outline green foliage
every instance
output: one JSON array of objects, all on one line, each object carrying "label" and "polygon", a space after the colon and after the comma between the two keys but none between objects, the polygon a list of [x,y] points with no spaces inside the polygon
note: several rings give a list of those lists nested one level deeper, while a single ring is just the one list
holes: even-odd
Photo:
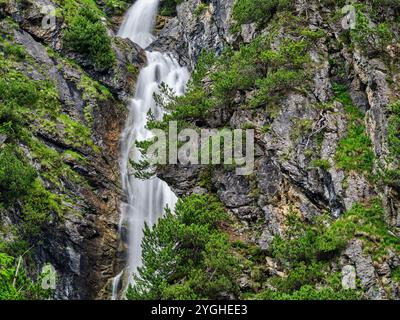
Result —
[{"label": "green foliage", "polygon": [[400,267],[397,267],[392,270],[391,271],[391,276],[394,281],[398,283],[400,283]]},{"label": "green foliage", "polygon": [[292,7],[292,1],[286,0],[236,0],[233,10],[233,16],[236,21],[240,24],[247,24],[255,22],[259,25],[265,24],[275,13],[279,10],[287,9]]},{"label": "green foliage", "polygon": [[91,137],[91,129],[79,122],[72,119],[68,116],[62,113],[57,119],[58,122],[61,123],[64,128],[64,141],[75,148],[81,148],[84,146],[88,146],[92,148],[95,152],[99,152],[99,148],[95,145]]},{"label": "green foliage", "polygon": [[204,169],[203,168],[199,174],[199,180],[200,178],[199,185],[199,186],[208,190],[209,191],[213,190],[213,185],[212,181],[213,171],[214,170],[212,165],[208,165]]},{"label": "green foliage", "polygon": [[178,129],[184,120],[187,120],[206,117],[207,113],[216,105],[212,97],[209,97],[209,88],[204,86],[203,80],[208,74],[210,69],[214,64],[216,59],[213,53],[207,53],[206,51],[202,51],[197,63],[196,67],[188,84],[186,92],[183,96],[175,97],[173,92],[169,88],[164,85],[161,86],[161,94],[156,96],[156,101],[162,108],[167,109],[170,113],[165,116],[162,122],[157,121],[153,118],[148,119],[148,129],[165,129],[166,127],[167,121],[174,120],[178,121]]},{"label": "green foliage", "polygon": [[[391,234],[383,218],[384,213],[380,201],[373,199],[369,205],[358,204],[335,221],[325,216],[318,217],[312,224],[307,224],[293,211],[287,218],[287,228],[283,236],[277,236],[271,245],[271,254],[284,266],[288,277],[280,278],[274,278],[270,281],[276,291],[267,290],[258,296],[258,298],[279,299],[347,299],[361,297],[359,293],[351,290],[343,290],[338,279],[331,273],[330,262],[335,260],[351,239],[358,236],[363,242],[364,251],[376,260],[387,254],[389,250],[396,252],[400,252],[400,240],[395,236]],[[315,289],[317,284],[320,289]]]},{"label": "green foliage", "polygon": [[332,239],[335,234],[340,234],[348,239],[357,235],[361,238],[364,244],[364,251],[376,260],[383,256],[387,255],[389,250],[396,252],[400,252],[400,239],[394,235],[389,229],[384,219],[385,212],[379,199],[372,199],[370,203],[365,205],[358,204],[354,206],[339,219],[329,228],[329,233],[326,233],[327,239]]},{"label": "green foliage", "polygon": [[134,171],[133,175],[138,179],[145,180],[147,180],[155,176],[155,173],[149,162],[147,160],[143,160],[135,161],[131,160],[129,161],[130,165]]},{"label": "green foliage", "polygon": [[[288,218],[288,228],[283,237],[276,237],[272,244],[271,249],[272,255],[284,265],[288,275],[286,278],[274,278],[271,282],[278,292],[268,290],[262,293],[258,298],[283,299],[349,299],[362,298],[360,292],[342,289],[339,280],[335,278],[330,269],[330,263],[345,247],[350,240],[357,236],[361,238],[364,244],[364,251],[368,254],[372,255],[375,260],[393,250],[397,253],[400,249],[400,240],[391,234],[383,218],[383,208],[378,200],[372,200],[369,205],[356,205],[334,222],[326,217],[321,217],[311,224],[306,224],[293,212]],[[318,284],[319,289],[314,288]]]},{"label": "green foliage", "polygon": [[348,124],[348,131],[345,137],[339,141],[335,157],[337,168],[349,171],[354,170],[363,173],[371,172],[372,170],[374,159],[374,154],[372,150],[372,143],[369,137],[366,133],[366,128],[363,120],[364,117],[362,113],[354,106],[345,86],[334,84],[334,90],[336,95],[336,99],[342,103],[347,114]]},{"label": "green foliage", "polygon": [[61,206],[59,198],[45,189],[37,174],[36,170],[25,160],[15,146],[9,145],[0,151],[0,188],[1,194],[0,201],[8,206],[15,205],[17,201],[21,207],[22,229],[23,235],[28,239],[39,235],[43,224],[47,221],[48,216],[53,212],[57,214],[61,214]]},{"label": "green foliage", "polygon": [[390,109],[390,113],[388,121],[388,140],[389,154],[386,160],[387,164],[387,168],[384,169],[383,178],[384,182],[392,186],[399,187],[400,185],[400,100],[391,105]]},{"label": "green foliage", "polygon": [[287,38],[282,41],[278,49],[271,49],[270,46],[271,39],[261,36],[252,41],[250,44],[241,46],[239,50],[233,53],[228,51],[218,62],[219,70],[211,75],[214,83],[214,95],[221,101],[225,103],[233,100],[238,90],[245,90],[256,89],[256,97],[251,101],[250,105],[255,107],[261,104],[266,104],[274,97],[278,96],[282,91],[300,84],[304,78],[304,74],[301,70],[303,65],[309,58],[307,51],[310,43],[304,39],[297,41]]},{"label": "green foliage", "polygon": [[[17,267],[18,261],[12,257],[0,252],[0,300],[24,300],[31,299],[33,300],[46,298],[49,296],[50,292],[41,288],[41,280],[39,277],[38,281],[34,282],[27,276],[23,266]],[[20,261],[22,265],[24,261]]]},{"label": "green foliage", "polygon": [[347,171],[354,170],[366,173],[371,172],[373,165],[374,155],[371,149],[372,145],[370,138],[366,135],[365,130],[365,126],[353,126],[355,125],[349,127],[348,132],[345,138],[339,141],[338,147],[336,153],[336,159],[337,168],[342,169]]},{"label": "green foliage", "polygon": [[139,71],[138,72],[138,68],[134,65],[132,64],[128,64],[127,67],[127,71],[132,74],[135,75],[137,75]]},{"label": "green foliage", "polygon": [[0,79],[0,92],[2,93],[0,97],[0,104],[16,104],[21,106],[30,107],[36,104],[38,100],[38,92],[37,88],[34,84],[33,81],[29,81],[25,76],[19,73],[9,72],[5,78]]},{"label": "green foliage", "polygon": [[39,179],[36,179],[30,189],[28,194],[22,198],[22,220],[23,222],[22,227],[25,238],[32,239],[41,235],[42,227],[49,219],[52,213],[59,215],[62,213],[62,207],[60,198],[54,194],[45,189],[42,183]]},{"label": "green foliage", "polygon": [[317,159],[312,161],[312,166],[318,168],[320,168],[327,171],[328,170],[332,167],[327,159]]},{"label": "green foliage", "polygon": [[235,257],[231,255],[232,248],[227,236],[218,227],[220,223],[227,218],[222,206],[217,200],[210,196],[193,195],[178,201],[174,214],[168,209],[165,216],[161,218],[153,229],[146,227],[142,244],[143,267],[139,268],[139,274],[136,278],[135,285],[129,289],[128,298],[133,299],[215,299],[221,297],[222,293],[236,295],[238,291],[236,280],[238,264]]},{"label": "green foliage", "polygon": [[391,42],[394,37],[394,35],[390,27],[387,23],[378,23],[375,27],[375,25],[371,23],[366,13],[372,11],[373,14],[373,9],[369,9],[364,5],[357,5],[356,23],[354,28],[350,30],[351,40],[358,45],[361,49],[371,48],[371,44],[374,49],[382,52],[387,45]]},{"label": "green foliage", "polygon": [[195,9],[194,13],[197,17],[198,16],[204,12],[209,6],[207,3],[200,2],[196,9]]},{"label": "green foliage", "polygon": [[14,137],[14,138],[23,136],[22,128],[33,124],[31,123],[45,114],[43,113],[54,113],[58,111],[59,105],[58,95],[55,91],[55,87],[45,81],[33,81],[20,72],[14,70],[3,72],[0,71],[1,78],[0,81],[0,91],[2,94],[0,97],[0,130],[5,133]]},{"label": "green foliage", "polygon": [[102,23],[99,16],[95,11],[88,7],[80,7],[70,21],[64,35],[64,45],[71,50],[87,57],[94,68],[99,71],[105,71],[111,68],[115,61],[115,55],[111,47],[111,40],[107,33],[105,26]]},{"label": "green foliage", "polygon": [[123,14],[126,10],[131,2],[126,0],[105,0],[104,2],[107,7],[108,8],[115,14]]},{"label": "green foliage", "polygon": [[291,213],[288,217],[288,229],[283,237],[279,236],[275,238],[271,246],[271,251],[275,257],[283,262],[288,261],[300,267],[302,262],[309,263],[328,259],[336,254],[345,246],[347,239],[341,234],[331,234],[325,224],[329,220],[326,216],[316,220],[315,224],[309,225],[305,224],[297,215],[296,213]]},{"label": "green foliage", "polygon": [[162,0],[160,4],[159,13],[162,16],[169,16],[167,17],[175,16],[176,14],[176,6],[183,2],[185,0]]},{"label": "green foliage", "polygon": [[12,204],[20,198],[28,194],[33,184],[36,177],[36,172],[30,165],[23,161],[21,155],[16,151],[15,151],[13,146],[8,146],[0,150],[0,189],[1,193],[0,200],[1,201],[7,204]]},{"label": "green foliage", "polygon": [[303,285],[300,289],[295,291],[291,293],[280,292],[276,292],[271,290],[266,290],[259,294],[256,298],[263,300],[357,300],[361,298],[361,295],[357,291],[353,290],[345,290],[339,286],[335,288],[329,287],[324,287],[318,289],[310,285]]},{"label": "green foliage", "polygon": [[359,10],[357,11],[355,28],[351,30],[351,32],[350,33],[353,41],[360,44],[369,44],[366,42],[373,31],[370,26],[369,22],[368,17]]},{"label": "green foliage", "polygon": [[26,51],[22,45],[14,44],[11,43],[7,41],[8,42],[4,42],[3,48],[2,48],[5,55],[10,55],[14,56],[17,60],[22,60],[26,58]]}]

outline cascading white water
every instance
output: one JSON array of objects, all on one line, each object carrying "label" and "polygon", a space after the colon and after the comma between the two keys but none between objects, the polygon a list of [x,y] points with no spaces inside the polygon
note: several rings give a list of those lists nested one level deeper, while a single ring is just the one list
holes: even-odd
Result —
[{"label": "cascading white water", "polygon": [[[142,263],[141,254],[141,242],[145,223],[152,226],[163,213],[165,206],[173,208],[177,199],[166,183],[157,178],[146,180],[139,180],[133,176],[129,166],[129,159],[138,160],[142,157],[134,142],[151,138],[151,132],[146,129],[148,110],[152,111],[153,115],[161,117],[163,112],[154,101],[153,94],[157,92],[160,84],[165,83],[179,95],[183,94],[189,77],[187,69],[180,66],[174,58],[166,53],[154,52],[146,52],[147,60],[147,66],[141,70],[138,78],[135,95],[129,106],[129,115],[121,139],[121,162],[120,167],[122,179],[122,186],[127,198],[121,209],[121,224],[126,221],[129,229],[128,266],[128,273],[133,274]],[[152,33],[158,8],[159,0],[137,0],[129,10],[119,32],[119,36],[128,38],[145,49],[155,38]],[[122,272],[113,280],[113,299],[118,298],[118,284],[121,280]]]}]

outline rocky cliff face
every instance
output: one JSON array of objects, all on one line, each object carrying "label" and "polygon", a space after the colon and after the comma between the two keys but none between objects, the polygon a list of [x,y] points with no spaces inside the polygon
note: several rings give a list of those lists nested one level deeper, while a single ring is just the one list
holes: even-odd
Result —
[{"label": "rocky cliff face", "polygon": [[174,53],[176,58],[181,64],[193,69],[202,50],[214,50],[220,54],[226,44],[233,44],[237,36],[230,35],[230,28],[232,24],[231,16],[234,0],[221,1],[217,0],[209,1],[204,7],[204,1],[199,0],[195,1],[185,1],[177,7],[177,16],[169,19],[161,30],[156,41],[150,45],[150,49]]},{"label": "rocky cliff face", "polygon": [[[305,226],[326,215],[333,221],[352,223],[351,238],[335,257],[328,261],[330,271],[339,273],[344,286],[352,287],[357,280],[351,275],[354,269],[365,297],[371,299],[400,298],[398,278],[400,263],[398,244],[400,221],[399,155],[393,152],[393,139],[398,139],[398,112],[393,111],[399,98],[399,7],[396,2],[376,6],[376,1],[365,1],[366,7],[359,7],[358,28],[350,30],[343,28],[341,6],[332,1],[292,1],[290,10],[273,7],[267,19],[236,22],[233,15],[235,0],[186,0],[178,4],[176,16],[159,19],[163,22],[157,39],[148,49],[173,53],[181,64],[195,71],[203,49],[219,56],[228,48],[235,52],[245,48],[257,47],[260,37],[266,37],[270,43],[259,54],[257,75],[275,83],[264,82],[269,91],[257,103],[262,82],[250,85],[239,83],[211,108],[198,115],[181,116],[186,121],[197,128],[251,128],[255,130],[256,153],[255,170],[251,176],[239,176],[224,166],[166,166],[158,168],[158,176],[167,182],[180,197],[194,193],[216,194],[234,220],[226,229],[232,239],[238,239],[262,251],[262,262],[246,261],[239,281],[243,292],[255,292],[272,287],[264,277],[289,278],[284,263],[269,256],[272,240],[286,235],[288,217],[295,211]],[[118,237],[119,205],[122,197],[119,184],[119,136],[126,116],[125,103],[133,91],[138,69],[146,62],[143,51],[130,41],[115,36],[122,14],[99,0],[95,9],[107,31],[115,61],[107,71],[95,69],[88,56],[65,47],[63,39],[70,23],[68,9],[63,1],[35,0],[0,0],[0,70],[2,77],[10,83],[16,78],[35,86],[41,99],[38,106],[24,105],[23,110],[28,120],[24,125],[23,135],[3,130],[8,119],[0,115],[0,150],[11,144],[16,146],[39,175],[40,182],[59,204],[58,210],[51,210],[35,236],[26,235],[27,205],[20,201],[8,207],[0,206],[0,247],[14,248],[20,241],[27,241],[31,256],[30,267],[34,275],[46,263],[53,264],[59,274],[55,298],[108,298],[111,279],[124,261],[125,250]],[[364,220],[353,216],[351,209],[357,204],[368,206],[380,198],[386,225],[357,228]],[[202,91],[210,101],[216,98],[215,69],[224,65],[219,60],[202,79]],[[51,28],[43,28],[44,6],[52,5],[60,12]],[[238,72],[226,80],[245,78],[254,65],[244,65],[237,70],[232,62],[229,68]]]},{"label": "rocky cliff face", "polygon": [[[199,116],[179,118],[206,128],[253,128],[256,133],[256,170],[252,176],[239,176],[223,167],[210,168],[199,166],[168,166],[159,168],[158,174],[180,195],[195,193],[215,193],[241,224],[238,233],[267,252],[274,237],[284,234],[287,216],[294,211],[300,214],[305,223],[312,221],[325,212],[336,220],[358,203],[365,203],[376,197],[382,198],[387,226],[398,236],[400,218],[398,184],[382,182],[378,177],[390,159],[388,126],[391,105],[399,99],[398,74],[398,27],[393,27],[390,41],[378,44],[380,37],[369,32],[361,42],[346,40],[350,31],[343,28],[341,7],[318,1],[293,1],[293,23],[298,30],[304,27],[311,32],[321,32],[321,36],[315,37],[307,49],[308,61],[302,65],[307,75],[303,83],[280,90],[274,102],[266,102],[249,109],[249,102],[257,93],[255,88],[238,89],[234,94],[233,104],[228,99],[216,108]],[[216,0],[210,1],[188,0],[178,6],[177,16],[169,20],[160,32],[160,38],[150,46],[155,49],[174,51],[182,63],[194,68],[202,49],[213,50],[218,55],[228,46],[235,50],[261,35],[271,38],[273,50],[279,51],[287,39],[303,41],[304,36],[293,34],[293,25],[283,17],[275,18],[261,27],[255,23],[238,25],[232,16],[233,0]],[[354,266],[367,298],[376,299],[399,297],[399,287],[391,277],[391,270],[398,268],[398,253],[390,253],[373,262],[363,248],[364,244],[355,237],[343,254],[337,268],[346,265]],[[364,126],[373,160],[367,171],[347,164],[357,160],[363,150],[351,151],[344,160],[340,158],[346,141],[354,146],[357,139],[348,140],[353,120],[348,114],[349,107],[354,107],[361,115],[356,127]],[[395,25],[398,7],[381,5],[376,8],[376,13],[366,12],[367,25],[372,30],[383,21]],[[207,81],[214,78],[211,70],[203,85],[211,100],[213,96],[207,88]],[[249,273],[242,278],[244,288],[254,281]],[[356,37],[357,29],[350,32],[350,37]]]},{"label": "rocky cliff face", "polygon": [[[113,67],[106,72],[99,72],[90,67],[86,57],[69,51],[63,47],[63,35],[66,28],[65,9],[59,2],[26,0],[22,1],[2,1],[0,5],[0,32],[2,39],[0,45],[3,65],[10,70],[39,85],[47,84],[56,100],[57,110],[45,110],[47,101],[43,101],[33,113],[33,121],[25,125],[30,133],[29,138],[18,136],[17,143],[36,170],[46,189],[60,199],[61,212],[48,212],[48,217],[40,228],[40,236],[29,240],[30,251],[33,261],[31,268],[38,271],[45,263],[51,263],[57,271],[57,286],[55,299],[82,299],[107,298],[110,292],[110,280],[115,274],[119,263],[124,263],[124,249],[120,245],[118,232],[119,210],[121,198],[119,164],[119,141],[126,114],[125,105],[128,97],[132,95],[136,81],[137,71],[145,62],[144,52],[130,41],[116,37],[111,29],[107,29],[112,42],[112,49],[116,58]],[[9,245],[21,238],[24,221],[24,211],[17,205],[1,211],[1,230],[15,230],[0,232],[0,240],[6,239]],[[59,12],[50,28],[43,28],[43,23],[46,19],[46,6],[56,7]],[[18,59],[8,48],[17,48],[24,58]],[[0,143],[5,145],[14,138],[6,134]]]}]

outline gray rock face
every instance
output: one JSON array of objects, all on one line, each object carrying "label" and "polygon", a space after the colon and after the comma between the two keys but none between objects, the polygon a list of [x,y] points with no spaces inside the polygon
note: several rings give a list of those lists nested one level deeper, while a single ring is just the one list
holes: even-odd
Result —
[{"label": "gray rock face", "polygon": [[241,36],[243,40],[244,43],[250,43],[252,39],[254,39],[256,32],[257,25],[254,23],[250,24],[246,24],[241,26]]},{"label": "gray rock face", "polygon": [[250,204],[254,201],[249,195],[251,190],[250,185],[246,179],[242,176],[238,176],[233,173],[230,173],[219,175],[215,178],[219,197],[224,202],[227,207],[232,208],[244,207]]},{"label": "gray rock face", "polygon": [[131,74],[128,70],[128,66],[140,66],[146,64],[146,57],[144,51],[139,46],[128,39],[124,39],[117,37],[113,37],[112,47],[116,55],[116,63],[111,70],[106,73],[99,73],[89,69],[89,72],[93,78],[99,81],[111,89],[112,92],[122,101],[126,101],[133,95],[136,82],[136,78],[137,74]]},{"label": "gray rock face", "polygon": [[181,166],[183,167],[172,166],[168,165],[160,169],[157,173],[160,178],[168,183],[171,187],[174,192],[179,196],[190,194],[196,186],[199,181],[199,175],[201,171],[201,166]]},{"label": "gray rock face", "polygon": [[282,182],[282,173],[280,169],[276,164],[272,163],[272,159],[262,159],[260,162],[260,168],[257,174],[258,185],[262,193],[268,202],[273,202],[272,201],[279,191],[281,187]]},{"label": "gray rock face", "polygon": [[201,12],[195,11],[203,1],[200,0],[189,0],[184,2],[177,7],[177,17],[170,20],[161,31],[159,37],[148,49],[157,51],[168,52],[173,52],[181,64],[186,65],[190,68],[193,69],[198,58],[202,50],[214,50],[217,54],[222,52],[226,42],[231,44],[235,41],[235,37],[230,34],[229,30],[232,25],[231,12],[234,4],[234,0],[213,0],[209,1],[208,7]]},{"label": "gray rock face", "polygon": [[258,245],[260,246],[261,250],[268,250],[268,249],[274,238],[274,237],[270,232],[268,229],[265,229],[262,234],[258,240]]},{"label": "gray rock face", "polygon": [[386,295],[384,290],[379,283],[377,274],[374,267],[371,257],[364,255],[362,248],[362,244],[360,240],[353,240],[347,248],[344,253],[355,265],[356,269],[357,277],[359,278],[368,298],[371,299],[384,299]]},{"label": "gray rock face", "polygon": [[4,134],[0,134],[0,148],[7,139],[7,136]]},{"label": "gray rock face", "polygon": [[368,60],[359,52],[355,51],[353,57],[354,68],[355,72],[359,77],[362,83],[367,86],[366,92],[370,108],[368,112],[369,118],[370,118],[367,124],[369,125],[370,135],[374,145],[375,153],[378,157],[382,156],[383,148],[385,144],[384,128],[386,127],[385,118],[382,112],[382,108],[385,108],[389,103],[389,99],[391,92],[386,81],[386,74],[387,70],[383,62],[377,59]]},{"label": "gray rock face", "polygon": [[5,8],[5,12],[10,15],[16,22],[20,23],[22,28],[37,38],[41,39],[47,43],[51,43],[52,47],[59,48],[61,46],[59,37],[62,25],[62,19],[52,19],[50,22],[50,16],[54,16],[52,10],[55,10],[59,7],[56,3],[49,0],[27,0],[22,2],[20,1],[11,0],[6,2]]},{"label": "gray rock face", "polygon": [[9,0],[6,4],[4,11],[16,21],[20,23],[21,29],[28,33],[33,37],[30,46],[27,42],[27,47],[35,57],[40,58],[40,53],[31,50],[37,50],[38,46],[34,42],[33,38],[38,39],[56,51],[67,55],[86,69],[93,78],[99,81],[106,86],[121,100],[126,100],[133,94],[136,75],[131,75],[127,69],[128,65],[141,65],[145,63],[146,58],[144,52],[140,47],[129,40],[116,37],[112,30],[107,29],[112,41],[112,48],[116,56],[116,62],[111,69],[106,72],[100,72],[93,69],[89,60],[84,56],[70,52],[63,46],[63,32],[66,27],[65,21],[59,17],[52,18],[51,24],[47,27],[43,27],[53,15],[51,10],[59,8],[56,2],[48,0],[27,0],[23,2],[14,0]]},{"label": "gray rock face", "polygon": [[[353,55],[354,70],[362,85],[366,87],[365,92],[368,104],[366,123],[369,135],[373,144],[375,154],[382,163],[386,163],[385,158],[388,152],[387,139],[387,111],[393,93],[387,81],[387,76],[389,71],[384,62],[378,59],[369,59],[360,52],[356,50]],[[398,190],[391,187],[386,187],[383,193],[385,208],[387,212],[386,217],[386,221],[392,226],[398,226],[400,219],[400,206]]]},{"label": "gray rock face", "polygon": [[154,51],[171,52],[178,62],[182,65],[190,65],[188,54],[188,49],[186,41],[182,41],[183,34],[181,28],[182,28],[179,21],[177,17],[176,17],[169,20],[161,31],[158,37],[147,49],[151,51],[154,50]]}]

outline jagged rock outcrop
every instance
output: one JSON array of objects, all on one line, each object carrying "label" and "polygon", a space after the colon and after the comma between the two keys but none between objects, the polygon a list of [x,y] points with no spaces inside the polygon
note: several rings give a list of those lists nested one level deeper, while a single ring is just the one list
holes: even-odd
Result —
[{"label": "jagged rock outcrop", "polygon": [[[86,63],[85,57],[74,54],[62,48],[62,32],[66,22],[57,16],[51,29],[43,28],[42,24],[47,13],[46,6],[57,8],[59,3],[43,0],[27,1],[8,1],[0,3],[0,33],[9,46],[18,46],[19,50],[26,53],[25,60],[12,62],[12,69],[39,83],[49,83],[58,99],[60,110],[53,116],[47,115],[44,110],[29,126],[33,141],[37,141],[38,150],[32,150],[31,145],[22,138],[19,144],[49,191],[63,199],[62,216],[52,211],[41,229],[40,241],[34,241],[30,250],[36,271],[49,262],[57,272],[57,286],[53,297],[57,299],[84,299],[109,298],[112,278],[125,262],[125,250],[119,240],[120,203],[122,196],[120,187],[119,158],[119,141],[127,113],[125,103],[134,91],[137,74],[132,69],[138,70],[145,62],[144,51],[129,40],[118,38],[109,30],[116,61],[111,70],[104,72],[97,72]],[[6,226],[18,229],[22,222],[22,215],[18,208],[1,211],[1,229]],[[18,233],[4,234],[0,232],[0,241],[17,241]],[[1,144],[8,141],[6,136],[1,135]],[[4,54],[4,60],[9,54]]]},{"label": "jagged rock outcrop", "polygon": [[67,26],[64,17],[54,17],[54,11],[60,8],[59,4],[46,0],[31,0],[17,1],[11,0],[4,3],[3,13],[12,17],[12,19],[21,25],[21,28],[40,41],[49,46],[56,51],[64,54],[76,61],[94,78],[109,88],[121,100],[127,100],[133,91],[135,83],[135,77],[127,69],[129,65],[141,65],[145,63],[145,57],[144,52],[139,46],[128,39],[124,39],[117,37],[112,29],[107,26],[107,31],[112,40],[112,48],[116,56],[116,62],[108,72],[100,72],[93,69],[87,57],[71,52],[63,46],[63,31]]},{"label": "jagged rock outcrop", "polygon": [[180,63],[193,69],[202,50],[214,50],[218,53],[221,53],[226,43],[233,44],[235,37],[229,33],[232,25],[231,12],[235,0],[214,0],[205,2],[200,0],[183,1],[183,3],[177,6],[177,16],[169,19],[165,26],[161,31],[157,39],[149,47],[150,50],[166,52],[172,52]]}]

